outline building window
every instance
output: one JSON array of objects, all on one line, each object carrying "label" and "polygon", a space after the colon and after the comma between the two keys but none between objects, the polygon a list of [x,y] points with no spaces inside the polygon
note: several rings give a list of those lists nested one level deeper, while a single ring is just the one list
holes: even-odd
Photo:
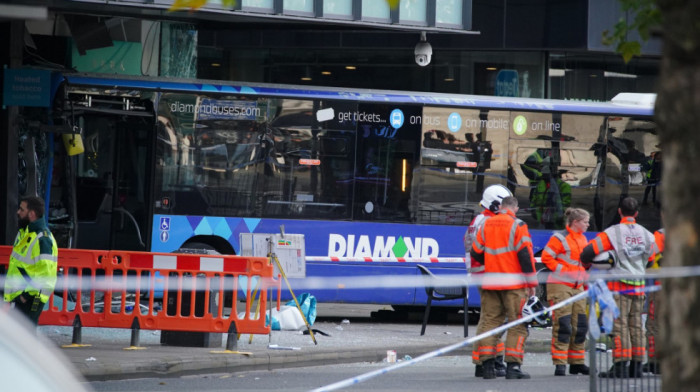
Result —
[{"label": "building window", "polygon": [[558,99],[572,99],[602,101],[608,101],[620,92],[631,92],[650,93],[655,91],[655,87],[658,80],[658,59],[643,59],[635,58],[626,65],[620,55],[596,55],[573,53],[552,53],[549,57],[548,82],[549,98]]},{"label": "building window", "polygon": [[242,9],[249,11],[253,11],[273,13],[274,11],[274,0],[242,0]]},{"label": "building window", "polygon": [[463,11],[463,0],[436,0],[436,25],[440,27],[454,27],[461,28],[463,25],[462,21]]},{"label": "building window", "polygon": [[401,0],[399,8],[399,23],[404,24],[419,25],[423,26],[427,25],[427,0]]},{"label": "building window", "polygon": [[313,16],[314,8],[314,0],[283,0],[283,10],[284,14],[302,15],[309,16]]},{"label": "building window", "polygon": [[338,19],[353,19],[353,0],[327,0],[323,2],[323,15],[325,18]]},{"label": "building window", "polygon": [[390,9],[388,4],[386,1],[370,0],[362,0],[362,20],[368,21],[385,22],[390,22]]}]

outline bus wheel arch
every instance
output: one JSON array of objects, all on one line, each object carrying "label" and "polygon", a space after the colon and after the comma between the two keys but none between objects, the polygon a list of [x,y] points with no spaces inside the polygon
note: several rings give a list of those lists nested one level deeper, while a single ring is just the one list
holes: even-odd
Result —
[{"label": "bus wheel arch", "polygon": [[225,239],[219,236],[211,235],[198,235],[186,240],[176,252],[185,253],[202,253],[211,254],[234,255],[236,254],[231,244]]}]

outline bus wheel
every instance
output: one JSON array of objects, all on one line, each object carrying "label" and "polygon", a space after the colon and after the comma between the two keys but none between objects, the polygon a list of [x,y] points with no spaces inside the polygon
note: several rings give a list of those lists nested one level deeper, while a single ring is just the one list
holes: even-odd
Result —
[{"label": "bus wheel", "polygon": [[179,253],[200,254],[220,255],[221,253],[213,246],[206,243],[198,242],[190,242],[185,244],[175,252]]}]

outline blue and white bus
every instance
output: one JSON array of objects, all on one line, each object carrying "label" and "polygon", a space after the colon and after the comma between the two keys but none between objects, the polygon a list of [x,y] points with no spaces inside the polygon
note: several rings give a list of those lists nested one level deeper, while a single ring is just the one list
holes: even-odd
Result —
[{"label": "blue and white bus", "polygon": [[[619,199],[629,195],[644,201],[639,221],[651,231],[660,227],[658,190],[661,158],[653,115],[653,95],[621,95],[619,102],[589,102],[276,85],[229,84],[218,81],[182,81],[65,74],[53,107],[55,118],[81,130],[85,153],[69,157],[57,142],[51,191],[51,216],[56,231],[63,227],[66,241],[79,248],[171,252],[196,249],[239,255],[241,233],[278,233],[283,224],[287,233],[303,234],[306,239],[306,276],[317,277],[420,275],[416,263],[423,263],[438,274],[465,274],[463,235],[472,218],[480,212],[479,202],[483,189],[492,184],[505,184],[520,201],[519,217],[530,226],[536,253],[542,250],[553,230],[563,229],[563,212],[568,206],[586,208],[592,215],[590,231],[599,231],[616,222]],[[425,292],[416,288],[354,289],[340,286],[312,292],[319,301],[388,304],[405,307],[425,304]]]}]

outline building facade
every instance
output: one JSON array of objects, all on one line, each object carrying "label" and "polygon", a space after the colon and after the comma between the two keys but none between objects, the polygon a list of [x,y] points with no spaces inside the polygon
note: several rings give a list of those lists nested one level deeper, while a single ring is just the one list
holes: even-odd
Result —
[{"label": "building facade", "polygon": [[[0,57],[7,68],[33,68],[64,72],[106,73],[142,77],[156,77],[393,90],[604,101],[621,92],[653,92],[658,77],[660,50],[658,39],[643,44],[643,55],[625,65],[620,55],[601,43],[602,34],[625,16],[616,0],[401,0],[395,10],[381,0],[238,0],[232,8],[214,0],[196,11],[167,11],[173,0],[0,0],[0,38],[7,44]],[[0,235],[8,244],[16,231],[15,213],[18,195],[27,191],[26,178],[22,179],[24,156],[32,152],[22,147],[28,131],[20,125],[29,112],[42,109],[6,105],[0,113],[0,122],[6,136],[0,139],[1,152],[7,157],[0,181],[7,189],[0,215],[6,224],[0,228]]]}]

